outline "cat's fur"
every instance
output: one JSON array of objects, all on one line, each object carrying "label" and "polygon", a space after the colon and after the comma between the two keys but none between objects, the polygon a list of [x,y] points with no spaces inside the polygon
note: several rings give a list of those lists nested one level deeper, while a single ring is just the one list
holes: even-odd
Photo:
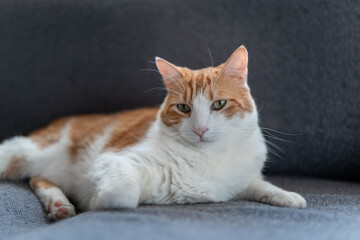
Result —
[{"label": "cat's fur", "polygon": [[[175,66],[160,58],[156,58],[156,63],[169,93],[160,108],[152,108],[121,112],[113,115],[100,115],[78,116],[59,119],[48,126],[34,132],[27,137],[15,137],[5,141],[0,146],[0,172],[3,178],[15,180],[30,177],[30,184],[49,212],[49,218],[58,219],[74,215],[74,209],[66,196],[72,197],[83,210],[114,208],[133,208],[140,204],[178,204],[202,202],[219,202],[237,198],[252,200],[279,206],[302,208],[306,207],[306,201],[298,194],[282,190],[263,180],[261,172],[267,155],[267,149],[258,122],[258,113],[247,83],[247,68],[248,56],[246,48],[241,46],[232,55],[226,63],[219,66],[195,70]],[[218,100],[226,100],[224,107],[219,110],[212,109],[212,103]],[[191,108],[191,112],[185,113],[179,110],[176,104],[186,104]]]}]

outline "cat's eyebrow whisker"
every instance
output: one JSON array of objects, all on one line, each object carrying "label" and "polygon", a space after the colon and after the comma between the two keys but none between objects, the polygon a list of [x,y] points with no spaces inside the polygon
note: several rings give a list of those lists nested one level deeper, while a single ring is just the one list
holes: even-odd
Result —
[{"label": "cat's eyebrow whisker", "polygon": [[[211,66],[214,67],[214,64],[212,54],[209,46],[207,40],[206,43],[207,47],[211,62]],[[211,87],[210,85],[212,92],[214,89],[214,77],[212,73],[211,74],[211,80],[212,78],[211,83]]]},{"label": "cat's eyebrow whisker", "polygon": [[208,43],[206,42],[207,47],[211,61],[212,68],[213,66],[214,68],[214,65],[211,51],[210,50]]},{"label": "cat's eyebrow whisker", "polygon": [[151,88],[149,89],[144,91],[143,94],[156,90],[162,90],[167,91],[167,89],[163,87],[153,87],[155,88]]},{"label": "cat's eyebrow whisker", "polygon": [[183,88],[180,88],[180,87],[177,82],[177,80],[181,80],[181,78],[177,72],[173,69],[172,68],[173,73],[174,71],[177,76],[177,78],[176,79],[172,78],[180,89],[181,89],[183,93],[186,91],[185,88],[185,87],[182,81],[180,81],[182,85]]},{"label": "cat's eyebrow whisker", "polygon": [[[184,93],[185,90],[183,88],[182,89],[178,83],[177,79],[175,79],[173,80],[178,87],[182,92],[184,95],[185,91]],[[181,82],[181,81],[180,80],[180,82]]]},{"label": "cat's eyebrow whisker", "polygon": [[182,94],[174,90],[167,88],[166,87],[167,91],[168,91],[172,92],[180,96],[182,96]]},{"label": "cat's eyebrow whisker", "polygon": [[158,70],[154,69],[140,69],[137,71],[148,71],[160,73]]},{"label": "cat's eyebrow whisker", "polygon": [[[183,86],[184,87],[180,87],[179,83],[178,85],[178,80],[180,80],[181,79],[177,72],[173,71],[176,73],[177,77],[177,78],[169,76],[171,80],[173,80],[176,84],[178,87],[182,92],[184,94],[185,89],[184,89],[185,87],[182,82],[183,81],[180,81]],[[155,69],[141,69],[138,71],[147,71],[156,72],[160,74],[161,74],[160,71],[159,71]]]},{"label": "cat's eyebrow whisker", "polygon": [[158,90],[164,90],[168,92],[169,92],[169,91],[174,93],[180,96],[181,96],[183,95],[178,92],[174,90],[162,87],[154,87],[156,88],[152,88],[147,90],[142,93],[145,94],[151,91]]}]

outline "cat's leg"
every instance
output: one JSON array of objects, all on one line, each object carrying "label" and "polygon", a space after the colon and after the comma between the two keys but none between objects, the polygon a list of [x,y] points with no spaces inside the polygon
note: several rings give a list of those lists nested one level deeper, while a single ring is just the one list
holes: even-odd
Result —
[{"label": "cat's leg", "polygon": [[92,173],[93,176],[96,181],[96,188],[94,195],[90,201],[89,208],[92,210],[118,208],[136,208],[138,205],[140,197],[140,175],[136,167],[129,162],[129,159],[117,156],[113,154],[106,154],[96,161],[99,164],[95,164]]},{"label": "cat's leg", "polygon": [[62,191],[52,183],[45,179],[37,177],[32,177],[30,180],[30,186],[41,201],[45,207],[48,213],[48,218],[52,220],[58,220],[70,217],[75,215],[75,209],[73,205],[69,201]]},{"label": "cat's leg", "polygon": [[306,200],[300,195],[294,192],[289,192],[277,187],[270,183],[261,179],[257,179],[251,183],[245,191],[241,193],[240,198],[264,203],[281,207],[304,208],[306,207]]}]

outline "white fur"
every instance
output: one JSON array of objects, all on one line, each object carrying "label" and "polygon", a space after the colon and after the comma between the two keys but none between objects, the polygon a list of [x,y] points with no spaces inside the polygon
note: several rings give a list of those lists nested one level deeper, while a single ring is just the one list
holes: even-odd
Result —
[{"label": "white fur", "polygon": [[[302,208],[306,206],[306,201],[298,194],[287,192],[262,180],[261,170],[266,159],[267,152],[264,139],[258,124],[257,110],[253,102],[254,110],[250,113],[246,113],[243,118],[238,115],[229,120],[221,113],[209,110],[211,103],[203,95],[199,94],[194,101],[192,116],[176,128],[165,126],[158,116],[143,141],[129,148],[116,152],[100,152],[108,138],[112,128],[105,130],[81,155],[81,160],[73,164],[67,149],[69,145],[68,128],[64,129],[61,140],[57,143],[41,151],[28,138],[15,138],[4,143],[0,148],[0,172],[4,170],[11,155],[15,153],[20,153],[26,156],[30,164],[24,176],[38,176],[46,178],[53,182],[63,190],[65,194],[72,197],[84,209],[123,208],[132,208],[140,204],[167,204],[174,203],[179,204],[201,202],[216,202],[225,201],[238,197],[267,203],[275,205]],[[203,141],[192,131],[197,128],[209,128],[203,137]]]}]

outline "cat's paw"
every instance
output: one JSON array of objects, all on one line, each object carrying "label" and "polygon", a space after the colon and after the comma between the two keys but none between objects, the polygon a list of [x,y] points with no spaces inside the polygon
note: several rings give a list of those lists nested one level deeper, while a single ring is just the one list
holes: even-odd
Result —
[{"label": "cat's paw", "polygon": [[260,198],[260,202],[273,205],[275,206],[282,207],[299,208],[301,209],[306,208],[307,204],[305,199],[300,195],[294,192],[280,191],[274,191],[276,192],[272,192],[265,194]]},{"label": "cat's paw", "polygon": [[75,210],[74,206],[70,203],[66,201],[56,200],[50,199],[50,200],[47,207],[47,211],[49,212],[48,217],[51,220],[58,220],[74,216],[75,214]]},{"label": "cat's paw", "polygon": [[93,196],[90,202],[90,209],[95,210],[103,209],[122,208],[136,208],[138,204],[140,194],[139,189],[136,185],[132,186],[128,185],[126,189],[123,186],[114,188],[105,189],[99,192]]}]

